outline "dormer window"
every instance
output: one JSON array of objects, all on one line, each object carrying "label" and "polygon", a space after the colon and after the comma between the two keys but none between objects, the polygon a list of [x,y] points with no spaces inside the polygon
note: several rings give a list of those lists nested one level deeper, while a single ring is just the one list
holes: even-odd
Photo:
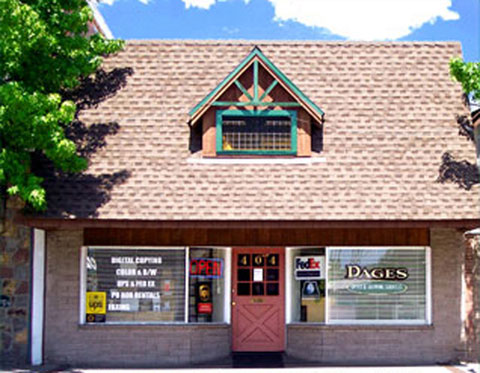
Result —
[{"label": "dormer window", "polygon": [[204,157],[227,156],[311,156],[311,124],[319,125],[323,119],[323,112],[288,79],[256,46],[254,49],[232,73],[191,111],[191,124],[202,123],[202,153]]},{"label": "dormer window", "polygon": [[219,155],[240,155],[244,154],[267,155],[296,155],[297,151],[297,119],[296,112],[291,110],[267,110],[259,111],[237,110],[218,110],[216,122],[216,153]]}]

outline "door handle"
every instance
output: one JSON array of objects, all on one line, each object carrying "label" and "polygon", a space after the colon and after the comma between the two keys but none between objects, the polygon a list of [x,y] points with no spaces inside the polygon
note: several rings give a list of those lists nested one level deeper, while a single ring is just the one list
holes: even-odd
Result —
[{"label": "door handle", "polygon": [[236,304],[236,302],[232,302],[232,306],[235,306]]}]

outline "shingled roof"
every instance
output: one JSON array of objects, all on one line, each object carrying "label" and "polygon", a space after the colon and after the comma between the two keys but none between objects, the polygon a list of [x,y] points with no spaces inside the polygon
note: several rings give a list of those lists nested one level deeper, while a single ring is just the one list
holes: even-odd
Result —
[{"label": "shingled roof", "polygon": [[[460,44],[452,42],[406,42],[382,43],[336,42],[128,41],[123,52],[105,60],[103,73],[93,84],[97,88],[81,101],[81,110],[73,133],[82,144],[82,152],[89,157],[89,168],[81,175],[64,175],[44,169],[48,199],[48,210],[44,217],[73,219],[82,218],[134,220],[429,220],[480,218],[480,195],[473,143],[461,131],[456,116],[466,115],[460,87],[449,78],[448,59],[461,54]],[[203,162],[190,142],[189,111],[213,89],[245,58],[255,45],[316,104],[326,113],[321,144],[312,158],[297,164],[291,162],[230,164]]]}]

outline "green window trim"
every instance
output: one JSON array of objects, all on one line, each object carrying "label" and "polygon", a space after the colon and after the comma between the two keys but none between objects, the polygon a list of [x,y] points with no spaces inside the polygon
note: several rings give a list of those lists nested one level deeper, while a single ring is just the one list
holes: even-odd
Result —
[{"label": "green window trim", "polygon": [[[194,107],[190,110],[189,115],[191,117],[195,116],[200,110],[203,110],[205,106],[224,106],[223,103],[215,102],[215,98],[218,98],[219,92],[229,84],[236,84],[239,89],[245,94],[244,87],[236,83],[237,75],[245,68],[252,64],[254,69],[254,96],[252,100],[250,94],[245,95],[252,101],[247,105],[259,106],[263,106],[261,101],[266,97],[266,93],[259,97],[258,84],[258,78],[259,60],[276,75],[275,80],[278,83],[273,83],[267,90],[270,92],[280,81],[285,85],[296,95],[300,102],[290,103],[286,106],[302,106],[311,110],[316,118],[321,121],[324,114],[320,107],[311,100],[284,74],[267,58],[256,45],[247,57],[217,86]],[[281,103],[275,103],[280,106]]]},{"label": "green window trim", "polygon": [[[297,155],[297,111],[293,110],[264,110],[260,111],[252,110],[217,110],[216,115],[216,154],[219,155]],[[278,117],[280,116],[289,117],[291,121],[291,150],[223,150],[223,129],[222,124],[224,116],[243,117]]]}]

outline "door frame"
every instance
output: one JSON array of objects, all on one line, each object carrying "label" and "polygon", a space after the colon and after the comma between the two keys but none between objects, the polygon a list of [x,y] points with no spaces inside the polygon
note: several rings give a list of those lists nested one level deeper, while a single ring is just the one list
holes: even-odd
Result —
[{"label": "door frame", "polygon": [[[287,302],[287,273],[286,269],[287,263],[286,247],[272,246],[248,246],[235,246],[231,247],[230,295],[230,318],[232,334],[231,335],[231,348],[233,352],[234,329],[234,300],[236,281],[235,277],[238,264],[236,261],[236,255],[238,250],[249,250],[251,255],[257,249],[267,250],[272,249],[280,251],[283,258],[283,264],[279,265],[279,285],[282,290],[283,288],[283,298],[280,303],[283,310],[283,340],[282,349],[278,352],[285,352],[287,347],[287,323],[286,319],[287,307],[286,300]],[[254,297],[251,294],[250,297]],[[257,352],[256,350],[251,352]]]}]

